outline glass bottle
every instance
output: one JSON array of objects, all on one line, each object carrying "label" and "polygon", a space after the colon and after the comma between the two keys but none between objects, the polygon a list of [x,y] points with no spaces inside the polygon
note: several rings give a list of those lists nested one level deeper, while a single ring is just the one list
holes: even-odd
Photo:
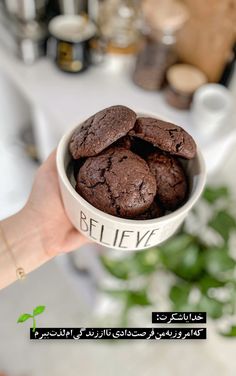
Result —
[{"label": "glass bottle", "polygon": [[140,34],[139,30],[138,25],[140,18],[140,11],[139,0],[104,0],[99,2],[98,17],[98,26],[100,33],[101,38],[106,45],[108,49],[120,50],[124,49],[129,49],[137,44]]}]

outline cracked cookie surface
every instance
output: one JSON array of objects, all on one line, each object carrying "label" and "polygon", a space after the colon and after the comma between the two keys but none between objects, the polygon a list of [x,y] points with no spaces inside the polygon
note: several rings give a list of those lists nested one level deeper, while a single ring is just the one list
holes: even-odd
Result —
[{"label": "cracked cookie surface", "polygon": [[146,117],[141,117],[136,120],[134,128],[129,132],[130,135],[137,137],[149,142],[153,145],[157,147],[162,150],[170,153],[187,159],[191,159],[195,157],[196,153],[196,145],[192,137],[182,128],[174,124],[157,119]]},{"label": "cracked cookie surface", "polygon": [[155,178],[151,173],[147,164],[144,160],[127,149],[116,147],[112,147],[97,156],[88,158],[81,168],[77,177],[76,191],[91,204],[97,208],[109,214],[125,218],[133,218],[145,212],[151,205],[156,194],[156,182]]},{"label": "cracked cookie surface", "polygon": [[78,159],[82,157],[86,157],[95,156],[116,141],[127,134],[134,126],[136,119],[136,115],[134,111],[124,106],[118,105],[116,106],[112,106],[97,113],[86,120],[73,134],[70,142],[69,149],[74,159]]},{"label": "cracked cookie surface", "polygon": [[157,187],[157,198],[166,210],[174,210],[181,206],[185,200],[187,196],[188,186],[186,177],[182,166],[178,160],[170,155],[167,155],[161,152],[157,151],[148,156],[147,160],[150,170],[156,179]]}]

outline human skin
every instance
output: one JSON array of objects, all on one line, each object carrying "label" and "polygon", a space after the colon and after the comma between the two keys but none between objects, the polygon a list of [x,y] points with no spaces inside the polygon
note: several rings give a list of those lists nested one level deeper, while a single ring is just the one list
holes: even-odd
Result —
[{"label": "human skin", "polygon": [[1,229],[5,236],[9,245],[11,252],[8,248],[1,233],[0,238],[0,289],[5,287],[12,283],[17,279],[15,261],[18,267],[22,267],[26,274],[32,271],[53,258],[58,254],[64,252],[68,252],[77,249],[84,244],[88,242],[73,226],[66,215],[61,198],[56,168],[55,150],[38,170],[36,175],[31,194],[24,208],[14,215],[0,222]]}]

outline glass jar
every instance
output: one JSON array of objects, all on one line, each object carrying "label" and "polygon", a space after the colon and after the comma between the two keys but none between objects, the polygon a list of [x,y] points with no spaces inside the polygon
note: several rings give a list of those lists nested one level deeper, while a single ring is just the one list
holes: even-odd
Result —
[{"label": "glass jar", "polygon": [[165,76],[166,72],[170,66],[174,64],[177,60],[177,55],[175,51],[175,35],[167,33],[160,34],[159,40],[157,40],[147,37],[142,48],[137,57],[136,64],[133,76],[133,80],[136,84],[144,89],[149,90],[157,90],[161,89],[163,85],[165,80]]},{"label": "glass jar", "polygon": [[99,2],[97,21],[101,39],[106,43],[108,51],[110,49],[118,50],[127,49],[131,50],[133,46],[137,45],[140,35],[138,26],[140,18],[140,11],[139,0],[104,0]]},{"label": "glass jar", "polygon": [[171,67],[167,72],[167,86],[165,90],[165,98],[168,104],[173,107],[180,109],[189,109],[192,101],[193,95],[196,90],[203,85],[207,83],[207,78],[205,74],[200,70],[192,65],[186,64],[176,64]]},{"label": "glass jar", "polygon": [[[147,90],[160,90],[164,84],[166,72],[170,66],[174,64],[177,60],[176,45],[176,33],[181,29],[188,17],[188,13],[185,6],[174,0],[146,0],[143,6],[144,22],[144,32],[147,35],[143,46],[137,57],[136,64],[133,76],[133,79],[136,84]],[[154,10],[158,7],[158,11]]]}]

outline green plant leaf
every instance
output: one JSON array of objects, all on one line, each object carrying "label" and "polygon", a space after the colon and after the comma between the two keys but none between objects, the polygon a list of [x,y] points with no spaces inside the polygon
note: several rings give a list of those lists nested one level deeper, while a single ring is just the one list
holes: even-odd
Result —
[{"label": "green plant leaf", "polygon": [[144,251],[140,251],[136,253],[130,257],[122,259],[116,260],[110,258],[106,256],[101,256],[101,261],[106,270],[112,275],[117,278],[125,280],[144,274],[148,274],[156,270],[158,263],[159,265],[160,259],[158,253],[159,253],[156,248],[152,248]]},{"label": "green plant leaf", "polygon": [[208,289],[213,288],[217,288],[221,287],[225,285],[225,282],[217,279],[217,278],[212,277],[211,275],[206,274],[198,281],[197,285],[199,288],[204,294],[207,293]]},{"label": "green plant leaf", "polygon": [[17,323],[20,323],[24,322],[30,318],[32,318],[32,315],[28,314],[29,313],[25,313],[21,315],[20,315],[17,321]]},{"label": "green plant leaf", "polygon": [[101,256],[100,258],[102,262],[103,265],[108,272],[115,277],[120,279],[127,280],[132,270],[132,267],[133,261],[130,262],[130,259],[127,258],[123,260],[115,260],[105,256]]},{"label": "green plant leaf", "polygon": [[173,253],[173,254],[177,253],[183,249],[187,248],[193,241],[193,237],[190,235],[186,233],[182,233],[180,234],[175,236],[171,238],[164,243],[160,246],[159,247],[160,250],[165,253]]},{"label": "green plant leaf", "polygon": [[221,235],[223,239],[227,242],[229,238],[230,234],[232,230],[236,230],[236,223],[235,219],[231,214],[224,210],[222,210],[216,213],[216,214],[211,220],[208,224],[211,227]]},{"label": "green plant leaf", "polygon": [[209,186],[204,190],[203,197],[204,199],[211,204],[221,198],[228,198],[229,196],[229,191],[227,187],[226,186],[214,187],[209,187]]},{"label": "green plant leaf", "polygon": [[171,238],[171,239],[166,242],[161,246],[159,247],[160,255],[162,261],[165,266],[170,269],[175,269],[179,264],[180,259],[182,259],[182,254],[185,249],[193,242],[193,237],[187,234],[181,234]]},{"label": "green plant leaf", "polygon": [[155,271],[160,263],[159,249],[155,248],[151,248],[143,251],[136,252],[133,257],[134,257],[135,267],[135,272],[137,275],[144,274],[149,274]]},{"label": "green plant leaf", "polygon": [[129,290],[121,289],[120,290],[116,289],[116,290],[107,289],[105,290],[104,291],[113,297],[116,298],[124,300],[126,300],[128,296],[129,292]]},{"label": "green plant leaf", "polygon": [[232,326],[231,326],[230,330],[229,330],[226,332],[220,332],[221,335],[227,337],[236,337],[236,326],[234,325]]},{"label": "green plant leaf", "polygon": [[217,278],[218,277],[224,273],[229,271],[233,272],[234,266],[235,268],[236,262],[228,255],[227,251],[228,252],[227,248],[223,247],[221,248],[214,248],[205,250],[204,255],[204,266],[207,272],[212,276]]},{"label": "green plant leaf", "polygon": [[185,283],[179,283],[177,284],[172,286],[169,292],[169,297],[173,304],[177,309],[178,310],[182,310],[182,307],[187,305],[188,303],[189,295],[191,290],[191,286],[189,284]]},{"label": "green plant leaf", "polygon": [[199,278],[203,271],[203,265],[200,245],[197,239],[191,235],[185,234],[181,234],[176,236],[162,246],[160,248],[160,256],[163,263],[168,269],[174,272],[178,276],[187,280],[194,280],[197,278]]},{"label": "green plant leaf", "polygon": [[183,278],[187,280],[194,280],[199,277],[202,273],[203,271],[203,267],[202,254],[200,253],[200,249],[198,245],[196,244],[191,244],[190,246],[181,252],[182,257],[179,258],[179,263],[175,268],[175,272],[178,276]]},{"label": "green plant leaf", "polygon": [[211,318],[216,319],[220,318],[223,314],[224,303],[220,302],[217,300],[213,298],[211,298],[205,295],[203,295],[200,300],[198,304],[195,307],[196,311],[200,311],[207,312],[207,313]]},{"label": "green plant leaf", "polygon": [[[187,283],[181,282],[172,286],[169,293],[169,297],[172,303],[172,308],[178,311],[206,311],[209,315],[211,317],[215,319],[221,317],[223,314],[223,310],[224,304],[215,299],[210,298],[206,295],[202,295],[202,296],[199,302],[195,304],[191,304],[189,301],[189,296],[193,285],[191,282]],[[206,289],[206,293],[207,291],[209,289]]]},{"label": "green plant leaf", "polygon": [[148,297],[147,291],[144,289],[136,291],[128,289],[124,289],[118,290],[104,290],[112,296],[116,298],[118,298],[124,301],[125,305],[129,308],[130,308],[137,305],[142,306],[147,306],[151,304],[151,303]]},{"label": "green plant leaf", "polygon": [[131,307],[136,305],[141,306],[147,306],[151,305],[151,301],[150,301],[146,290],[142,289],[144,290],[136,291],[131,291],[130,289],[128,296],[128,306]]},{"label": "green plant leaf", "polygon": [[45,308],[45,306],[37,306],[33,311],[33,315],[35,316],[40,314],[44,312]]}]

